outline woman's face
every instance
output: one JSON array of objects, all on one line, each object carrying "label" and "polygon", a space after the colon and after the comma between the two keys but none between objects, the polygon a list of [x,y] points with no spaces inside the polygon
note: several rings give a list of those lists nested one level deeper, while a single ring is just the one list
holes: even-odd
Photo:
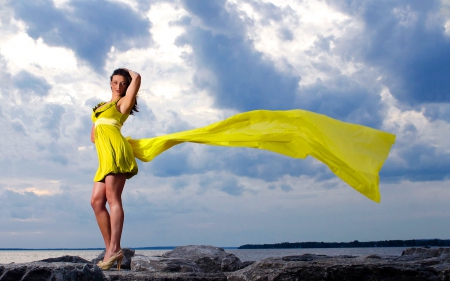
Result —
[{"label": "woman's face", "polygon": [[121,95],[125,92],[127,85],[128,82],[124,76],[120,75],[114,75],[110,83],[113,94]]}]

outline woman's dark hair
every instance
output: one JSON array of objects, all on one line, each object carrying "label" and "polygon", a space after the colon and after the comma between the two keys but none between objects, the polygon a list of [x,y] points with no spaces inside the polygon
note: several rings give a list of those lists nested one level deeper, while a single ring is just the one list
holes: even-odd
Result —
[{"label": "woman's dark hair", "polygon": [[[118,75],[122,76],[126,79],[128,83],[127,82],[126,88],[124,92],[121,96],[124,97],[126,94],[126,92],[132,80],[132,78],[128,71],[124,69],[120,68],[115,70],[114,71],[110,77],[110,81],[112,81],[113,77],[113,76]],[[130,115],[135,115],[132,113],[136,112],[139,112],[138,107],[137,101],[137,97],[136,97],[134,106],[133,107],[131,110]]]}]

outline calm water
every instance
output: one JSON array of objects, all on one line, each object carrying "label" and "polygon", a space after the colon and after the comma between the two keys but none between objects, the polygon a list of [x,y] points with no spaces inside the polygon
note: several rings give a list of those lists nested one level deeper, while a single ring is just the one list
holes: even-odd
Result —
[{"label": "calm water", "polygon": [[[279,257],[293,255],[299,255],[307,253],[334,256],[342,255],[365,256],[373,254],[377,254],[382,256],[389,255],[393,255],[400,256],[405,247],[395,247],[391,248],[340,248],[318,249],[255,249],[249,250],[241,249],[227,249],[226,252],[234,254],[243,261],[257,261],[269,257]],[[40,260],[48,258],[64,256],[65,255],[78,256],[88,260],[91,260],[98,256],[102,251],[100,250],[32,250],[34,251],[24,250],[12,251],[2,250],[0,253],[0,264],[15,263],[22,263]],[[137,250],[135,254],[140,254],[148,256],[157,256],[169,251],[167,250]]]}]

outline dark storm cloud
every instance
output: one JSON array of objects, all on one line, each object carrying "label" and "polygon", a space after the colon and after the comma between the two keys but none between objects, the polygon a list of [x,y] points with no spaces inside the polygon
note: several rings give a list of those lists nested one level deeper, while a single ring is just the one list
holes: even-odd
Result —
[{"label": "dark storm cloud", "polygon": [[211,166],[219,170],[223,170],[228,171],[236,175],[265,180],[265,181],[270,182],[278,180],[282,175],[298,176],[305,175],[314,176],[318,176],[324,173],[329,174],[325,165],[320,165],[319,167],[310,165],[316,160],[310,159],[305,160],[301,159],[296,159],[268,152],[253,151],[252,149],[238,148],[219,148],[214,150],[215,153],[220,152],[220,159],[216,160]]},{"label": "dark storm cloud", "polygon": [[102,0],[92,1],[73,1],[69,3],[69,8],[62,9],[56,8],[52,0],[42,0],[38,1],[10,1],[17,19],[22,20],[26,23],[28,35],[34,39],[42,38],[47,44],[55,46],[62,46],[70,48],[76,53],[77,57],[88,62],[96,71],[102,71],[108,52],[112,46],[120,50],[125,50],[132,47],[141,47],[148,46],[151,40],[149,31],[150,25],[149,21],[124,4]]},{"label": "dark storm cloud", "polygon": [[219,188],[221,191],[226,193],[230,195],[236,196],[240,196],[245,190],[245,188],[234,178],[227,178],[227,179],[220,181]]},{"label": "dark storm cloud", "polygon": [[395,146],[397,158],[388,158],[383,168],[380,173],[381,180],[388,182],[397,182],[402,180],[419,181],[438,181],[450,178],[450,153],[445,152],[432,143],[420,143],[416,142],[422,138],[416,127],[412,124],[408,124],[398,133],[403,137]]},{"label": "dark storm cloud", "polygon": [[[380,99],[379,92],[381,88],[377,86],[369,86],[369,83],[365,84],[364,78],[358,77],[358,73],[350,77],[338,73],[334,73],[331,78],[324,82],[319,78],[313,83],[300,88],[298,100],[302,108],[315,112],[327,115],[340,120],[364,125],[376,128],[379,128],[383,120],[383,107]],[[317,63],[316,67],[322,69],[327,69],[329,73],[335,72],[325,61],[323,64]]]},{"label": "dark storm cloud", "polygon": [[199,17],[199,18],[204,24],[210,28],[221,29],[226,28],[233,23],[232,16],[225,10],[224,6],[227,2],[224,0],[213,1],[191,0],[183,0],[182,3],[185,9],[191,13]]},{"label": "dark storm cloud", "polygon": [[399,155],[405,163],[398,163],[388,160],[380,173],[381,180],[384,180],[388,182],[405,180],[416,181],[440,181],[450,179],[450,173],[449,169],[450,165],[450,153],[441,154],[443,153],[434,147],[421,144],[415,144],[413,145],[404,147],[399,149]]},{"label": "dark storm cloud", "polygon": [[[301,159],[295,159],[268,152],[263,152],[252,149],[244,148],[239,148],[209,147],[204,151],[206,158],[201,161],[207,161],[200,165],[189,160],[189,155],[192,146],[195,146],[199,144],[182,144],[161,154],[149,163],[143,163],[139,165],[142,172],[148,172],[160,177],[174,177],[189,174],[204,174],[211,171],[222,172],[227,172],[233,175],[263,180],[267,182],[273,182],[278,180],[285,175],[296,177],[303,175],[313,177],[318,180],[326,180],[334,177],[330,170],[323,164],[315,165],[319,162],[313,158]],[[214,181],[217,179],[209,179]]]},{"label": "dark storm cloud", "polygon": [[[331,51],[331,42],[335,40],[335,36],[323,36],[319,34],[311,49],[305,52],[314,69],[326,74],[330,78],[326,80],[317,79],[315,83],[298,88],[300,77],[278,71],[271,62],[264,59],[261,53],[255,50],[252,42],[246,39],[243,19],[233,14],[232,6],[227,10],[223,2],[213,1],[206,6],[198,7],[199,3],[195,1],[185,1],[185,8],[202,23],[201,27],[193,26],[192,21],[182,20],[188,31],[177,40],[178,44],[190,44],[193,48],[193,58],[199,70],[194,81],[199,88],[208,88],[214,97],[216,106],[220,108],[230,108],[242,111],[257,109],[283,109],[300,108],[322,113],[343,120],[375,127],[379,127],[383,119],[379,93],[381,89],[378,83],[373,83],[373,77],[365,77],[365,73],[355,73],[351,75],[343,75],[341,70],[332,65],[322,53]],[[282,21],[284,16],[298,17],[292,9],[275,7],[269,3],[261,3],[257,1],[247,1],[254,9],[263,14],[263,18],[272,21]],[[292,31],[280,27],[278,36],[285,40],[295,40]],[[202,76],[205,68],[212,73],[213,79],[208,75]],[[236,29],[237,24],[240,28]]]},{"label": "dark storm cloud", "polygon": [[[343,0],[341,1],[327,1],[330,5],[338,8],[356,18],[364,22],[364,32],[355,37],[341,38],[335,41],[334,52],[343,58],[352,61],[361,62],[368,66],[374,67],[381,75],[381,82],[389,87],[390,92],[400,101],[398,108],[407,108],[412,105],[431,121],[440,119],[448,121],[450,117],[448,106],[450,99],[450,39],[444,33],[443,20],[440,13],[441,1],[436,0],[426,1],[363,1]],[[380,176],[382,181],[398,181],[405,180],[416,181],[443,180],[448,178],[450,174],[448,167],[450,163],[450,155],[443,152],[432,144],[416,143],[421,138],[412,124],[397,132],[402,139],[408,139],[408,143],[400,142],[394,146],[400,159],[389,158],[381,171]],[[370,109],[370,103],[358,100],[359,105],[369,105],[364,107]],[[374,113],[373,108],[367,113]],[[372,98],[373,104],[377,104],[375,100]]]},{"label": "dark storm cloud", "polygon": [[144,169],[159,177],[166,177],[179,176],[185,174],[189,174],[194,173],[189,165],[187,160],[188,154],[186,153],[180,153],[181,146],[179,147],[171,148],[170,150],[165,152],[157,157],[151,162],[148,164],[144,163],[140,165],[142,167],[143,171]]},{"label": "dark storm cloud", "polygon": [[85,207],[85,202],[80,200],[80,196],[69,191],[64,190],[60,193],[44,196],[39,196],[32,192],[20,192],[4,189],[0,193],[0,198],[3,202],[0,207],[1,217],[16,219],[31,219],[44,220],[33,223],[32,221],[30,224],[35,227],[40,224],[46,221],[70,219],[72,223],[83,223],[91,214],[89,209]]},{"label": "dark storm cloud", "polygon": [[[311,57],[312,67],[332,78],[323,83],[319,78],[315,83],[299,88],[300,77],[278,71],[273,63],[263,58],[263,54],[255,50],[252,41],[247,40],[245,26],[251,24],[251,20],[240,18],[232,5],[226,6],[225,1],[187,1],[183,1],[184,8],[190,12],[191,18],[185,17],[177,23],[186,27],[186,32],[176,40],[177,45],[189,44],[193,49],[192,58],[197,69],[194,81],[199,88],[207,88],[215,99],[215,106],[219,108],[229,108],[241,111],[257,109],[289,109],[298,107],[329,115],[333,117],[355,123],[379,127],[383,118],[380,104],[379,87],[367,87],[366,83],[368,79],[362,73],[356,73],[350,76],[343,75],[339,69],[330,65],[326,58],[314,59],[322,53],[331,51],[331,42],[336,39],[332,36],[318,36],[315,44],[306,55]],[[178,163],[174,163],[175,159],[183,154],[182,150],[167,156],[167,162],[155,169],[163,171],[165,166],[169,166],[170,174],[160,173],[158,175],[172,176],[184,174],[199,173],[214,170],[226,171],[239,176],[262,179],[270,182],[278,180],[283,175],[299,176],[307,175],[323,181],[333,176],[325,165],[311,165],[311,160],[290,159],[269,153],[253,153],[246,150],[223,150],[214,147],[214,154],[219,156],[211,160],[208,166],[191,168],[186,158],[181,157]],[[262,3],[258,1],[246,1],[262,15],[262,24],[269,24],[273,21],[281,21],[287,16],[299,18],[290,7],[280,8],[268,3]],[[280,28],[277,35],[284,40],[295,40],[293,32],[286,28]],[[212,75],[204,75],[206,69]],[[284,191],[288,191],[288,187],[284,185]],[[163,162],[162,158],[154,160]]]},{"label": "dark storm cloud", "polygon": [[272,62],[263,59],[262,53],[255,50],[251,41],[247,40],[243,32],[243,24],[239,17],[226,10],[224,1],[183,1],[185,8],[201,21],[204,26],[186,26],[186,32],[176,40],[178,45],[189,44],[193,49],[193,56],[196,66],[199,70],[208,69],[214,77],[213,81],[208,77],[201,77],[201,71],[195,76],[194,81],[199,88],[209,88],[215,99],[215,106],[219,108],[229,108],[243,111],[257,109],[292,109],[300,78],[284,73],[280,73],[274,66]]},{"label": "dark storm cloud", "polygon": [[208,190],[216,189],[233,196],[239,196],[243,194],[246,189],[235,177],[218,175],[213,177],[205,176],[202,177],[199,183],[202,189],[199,191],[202,193]]},{"label": "dark storm cloud", "polygon": [[444,33],[444,19],[440,17],[441,1],[437,0],[423,1],[419,0],[387,1],[365,1],[344,0],[340,1],[328,1],[330,5],[337,7],[345,12],[364,20],[364,33],[350,41],[343,41],[337,48],[342,50],[350,61],[355,59],[378,68],[382,76],[382,81],[389,87],[392,94],[403,103],[413,105],[432,102],[450,102],[450,40]]},{"label": "dark storm cloud", "polygon": [[22,70],[14,76],[12,78],[13,85],[20,90],[21,94],[30,93],[40,96],[47,96],[48,92],[52,87],[47,82],[44,78],[38,77],[24,70]]}]

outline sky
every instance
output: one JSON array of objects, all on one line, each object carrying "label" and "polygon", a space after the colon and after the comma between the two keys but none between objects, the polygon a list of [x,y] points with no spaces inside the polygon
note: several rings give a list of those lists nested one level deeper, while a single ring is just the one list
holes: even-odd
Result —
[{"label": "sky", "polygon": [[87,1],[53,0],[24,1],[0,0],[0,132],[0,248],[59,248],[104,247],[90,203],[94,175],[98,164],[95,148],[90,139],[92,107],[101,101],[110,101],[109,77],[114,69],[124,67],[137,71],[143,78],[138,100],[140,112],[130,117],[122,129],[123,135],[135,138],[147,138],[203,126],[244,111],[259,109],[282,110],[299,108],[327,115],[340,120],[364,125],[396,134],[397,140],[380,174],[381,203],[371,201],[341,181],[323,164],[312,158],[295,159],[256,149],[216,147],[194,144],[182,144],[167,151],[148,163],[139,162],[139,174],[127,182],[123,194],[125,220],[122,247],[169,246],[196,244],[220,246],[289,242],[321,241],[334,242],[415,239],[450,239],[450,0],[444,0],[213,0],[103,0]]}]

